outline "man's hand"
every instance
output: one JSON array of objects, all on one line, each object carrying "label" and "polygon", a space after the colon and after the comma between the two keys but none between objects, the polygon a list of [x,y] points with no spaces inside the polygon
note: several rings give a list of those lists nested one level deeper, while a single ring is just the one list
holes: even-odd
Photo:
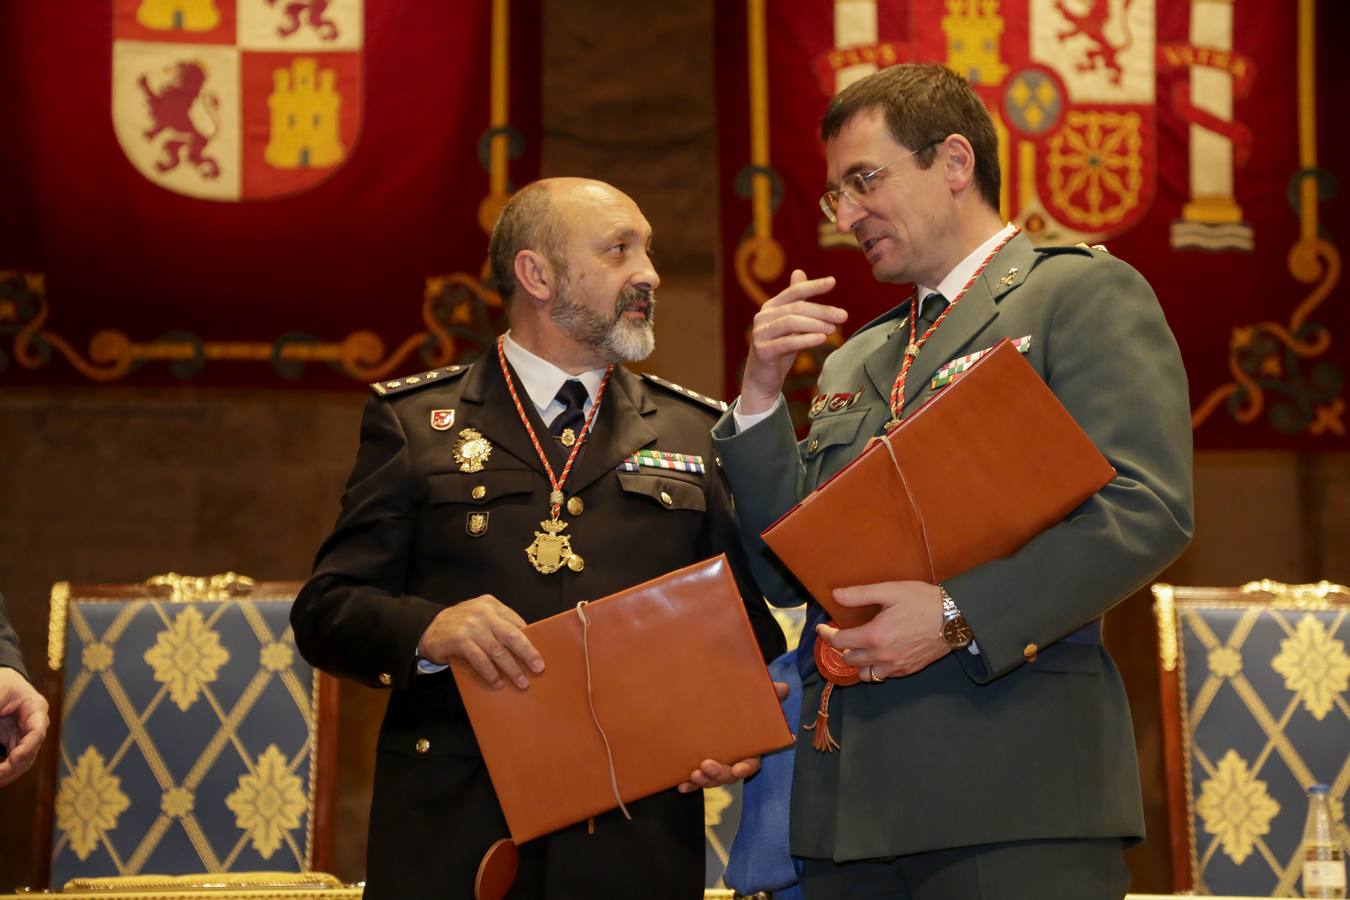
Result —
[{"label": "man's hand", "polygon": [[809,280],[801,269],[791,272],[789,287],[765,303],[753,318],[752,343],[743,378],[739,411],[742,415],[753,415],[767,411],[775,405],[785,379],[799,351],[823,344],[847,318],[847,312],[841,308],[810,302],[810,298],[822,295],[832,290],[836,282],[833,276]]},{"label": "man's hand", "polygon": [[448,607],[437,614],[419,640],[417,655],[433,663],[448,664],[453,656],[463,659],[494,689],[501,688],[503,675],[524,690],[530,683],[522,665],[537,674],[544,670],[544,660],[522,632],[526,623],[517,613],[491,595],[482,595]]},{"label": "man's hand", "polygon": [[[759,771],[761,762],[759,757],[753,757],[730,765],[726,765],[710,759],[703,761],[698,769],[694,770],[689,781],[681,783],[677,788],[680,793],[689,793],[695,790],[727,785],[751,776]],[[781,682],[772,682],[780,702],[786,698],[790,690],[788,684]]]},{"label": "man's hand", "polygon": [[30,768],[36,758],[49,726],[47,701],[16,669],[0,666],[0,744],[6,749],[6,756],[0,763],[0,787],[10,783]]},{"label": "man's hand", "polygon": [[880,611],[869,623],[855,628],[837,629],[824,624],[817,626],[817,634],[842,653],[846,663],[862,670],[864,683],[889,677],[909,675],[919,671],[951,651],[940,633],[942,622],[942,602],[939,587],[922,581],[890,582],[837,589],[832,593],[835,601],[846,607],[881,606]]}]

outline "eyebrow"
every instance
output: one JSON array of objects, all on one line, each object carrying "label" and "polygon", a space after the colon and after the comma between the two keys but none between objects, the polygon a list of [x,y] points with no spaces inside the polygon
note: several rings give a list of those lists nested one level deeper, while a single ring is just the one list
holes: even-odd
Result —
[{"label": "eyebrow", "polygon": [[[844,178],[854,174],[865,174],[874,170],[880,166],[868,163],[856,163],[844,171]],[[836,182],[827,181],[826,186],[827,190],[833,191],[838,189],[839,184]]]},{"label": "eyebrow", "polygon": [[[642,232],[631,226],[620,226],[622,227],[612,228],[605,231],[603,240],[607,243],[618,239],[631,240],[635,240],[642,237]],[[650,246],[652,239],[652,232],[647,232],[645,240],[645,244]]]}]

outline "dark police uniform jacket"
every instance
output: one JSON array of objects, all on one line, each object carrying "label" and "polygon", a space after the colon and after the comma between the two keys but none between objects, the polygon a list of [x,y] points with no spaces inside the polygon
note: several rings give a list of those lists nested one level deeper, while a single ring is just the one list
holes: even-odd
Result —
[{"label": "dark police uniform jacket", "polygon": [[[489,593],[532,622],[725,551],[730,558],[765,659],[783,652],[783,634],[748,576],[725,484],[714,459],[709,430],[723,404],[616,367],[589,435],[563,490],[585,504],[579,516],[563,512],[575,552],[586,560],[583,572],[537,573],[523,552],[548,514],[550,486],[494,357],[467,367],[452,367],[378,385],[365,410],[357,461],[344,493],[337,525],[318,552],[313,573],[291,613],[297,644],[305,658],[323,670],[392,691],[379,737],[368,853],[367,898],[471,897],[477,865],[492,842],[509,835],[450,672],[419,674],[414,657],[419,637],[444,606]],[[597,818],[591,835],[585,823],[525,845],[521,853],[546,860],[544,884],[517,883],[517,892],[534,896],[697,897],[703,893],[702,792],[683,795],[671,790],[631,805],[632,822],[613,812]],[[624,458],[643,448],[703,457],[706,474],[643,467],[635,472],[618,470]],[[492,444],[481,472],[462,472],[453,450],[464,429],[474,429]],[[565,455],[516,381],[527,414],[560,473]],[[430,427],[436,410],[455,410],[449,430]]]}]

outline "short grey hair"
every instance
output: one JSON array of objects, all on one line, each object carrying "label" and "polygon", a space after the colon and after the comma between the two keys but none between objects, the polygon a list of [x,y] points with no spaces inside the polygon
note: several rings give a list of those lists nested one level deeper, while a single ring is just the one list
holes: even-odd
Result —
[{"label": "short grey hair", "polygon": [[554,205],[550,186],[543,182],[534,182],[517,191],[503,207],[491,232],[488,251],[492,275],[497,290],[504,302],[512,300],[519,286],[514,271],[515,260],[520,251],[529,249],[541,253],[551,262],[560,277],[565,276],[565,262],[561,253],[561,224]]}]

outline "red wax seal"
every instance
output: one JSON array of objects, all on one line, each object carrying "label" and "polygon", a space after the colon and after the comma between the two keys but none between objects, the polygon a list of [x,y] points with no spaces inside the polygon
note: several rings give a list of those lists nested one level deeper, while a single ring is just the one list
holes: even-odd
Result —
[{"label": "red wax seal", "polygon": [[481,860],[475,882],[475,900],[503,900],[513,884],[519,865],[519,852],[517,847],[510,839],[500,839],[493,844]]},{"label": "red wax seal", "polygon": [[[816,666],[821,675],[830,683],[840,686],[849,686],[861,682],[861,671],[845,662],[841,652],[833,647],[821,637],[817,636],[814,648],[814,657]],[[832,619],[828,624],[834,628],[840,627]]]}]

